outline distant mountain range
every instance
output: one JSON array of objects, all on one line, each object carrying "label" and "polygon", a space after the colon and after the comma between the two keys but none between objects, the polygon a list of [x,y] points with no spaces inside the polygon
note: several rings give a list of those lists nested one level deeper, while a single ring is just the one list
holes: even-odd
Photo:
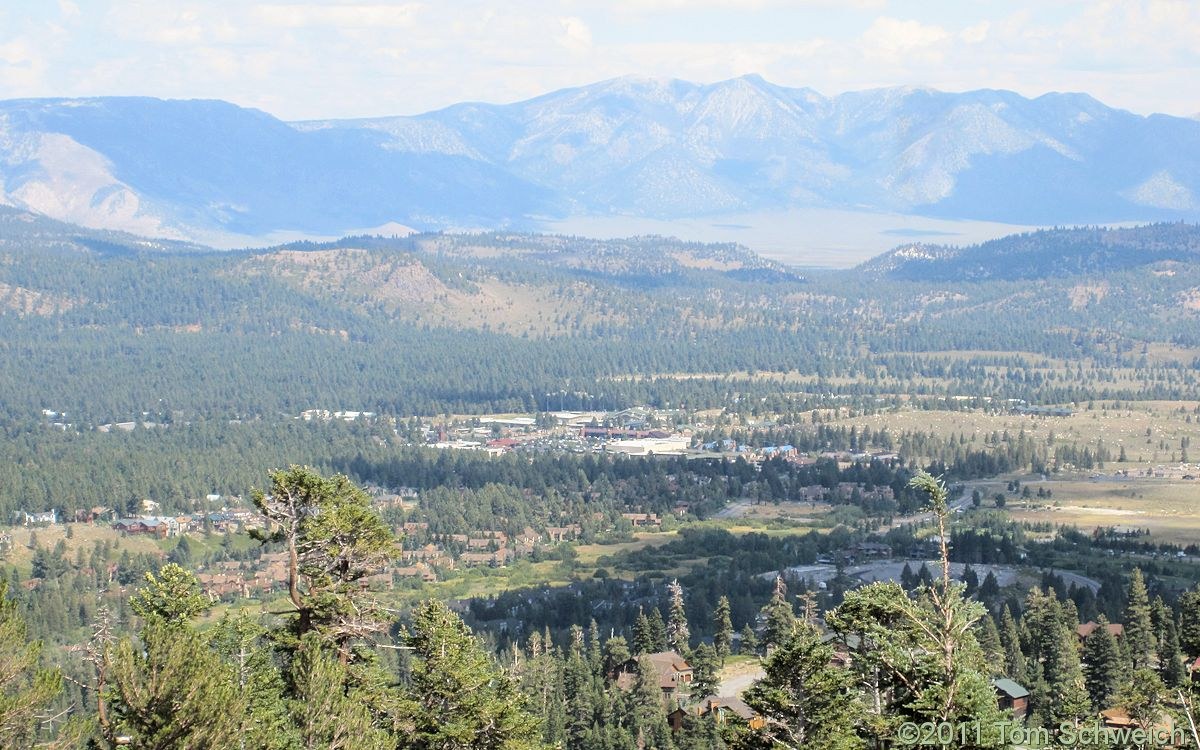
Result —
[{"label": "distant mountain range", "polygon": [[[867,275],[894,279],[955,282],[997,280],[1057,279],[1086,275],[1098,277],[1129,269],[1171,261],[1196,265],[1200,260],[1200,224],[1172,223],[1128,228],[1079,228],[1046,230],[1009,236],[965,247],[918,243],[903,245],[860,265],[857,270]],[[1162,273],[1171,273],[1169,267]]]},{"label": "distant mountain range", "polygon": [[0,202],[88,226],[225,244],[292,233],[331,236],[393,223],[423,229],[454,227],[536,228],[540,219],[573,215],[632,215],[667,219],[816,206],[1034,224],[1200,219],[1200,121],[1161,115],[1141,116],[1111,108],[1083,94],[1049,94],[1032,100],[1004,90],[949,93],[907,87],[826,96],[749,76],[712,84],[621,78],[506,105],[461,104],[420,116],[291,123],[220,101],[166,101],[142,98],[16,100],[0,102]]}]

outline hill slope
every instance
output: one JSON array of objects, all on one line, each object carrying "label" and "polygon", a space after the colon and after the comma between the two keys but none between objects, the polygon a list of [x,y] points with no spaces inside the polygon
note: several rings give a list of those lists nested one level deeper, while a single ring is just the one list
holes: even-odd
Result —
[{"label": "hill slope", "polygon": [[917,243],[902,246],[860,265],[857,270],[877,277],[934,281],[959,281],[1047,279],[1084,275],[1098,276],[1166,261],[1174,261],[1193,264],[1200,262],[1200,226],[1181,223],[1114,229],[1090,228],[1055,229],[1010,236],[972,246],[962,247]]},{"label": "hill slope", "polygon": [[20,100],[0,103],[0,201],[91,227],[126,229],[144,234],[194,238],[219,233],[258,237],[279,230],[338,235],[352,228],[375,227],[398,219],[415,224],[442,225],[464,222],[499,225],[545,207],[546,192],[484,162],[445,153],[407,153],[385,148],[379,135],[363,130],[304,132],[261,112],[218,101],[166,101],[143,98],[106,98],[79,100]]},{"label": "hill slope", "polygon": [[[869,269],[797,276],[736,246],[694,244],[652,237],[612,241],[508,233],[354,237],[326,244],[301,243],[255,251],[215,251],[84,230],[9,210],[0,214],[0,422],[34,419],[46,408],[92,424],[133,419],[140,412],[167,418],[273,419],[311,408],[360,409],[399,415],[545,409],[565,401],[579,407],[649,403],[720,404],[752,392],[773,399],[783,381],[759,380],[751,373],[776,373],[818,393],[894,395],[896,388],[933,388],[1008,397],[1074,400],[1079,385],[1050,379],[1033,382],[989,368],[1022,368],[1010,354],[1138,368],[1146,346],[1175,348],[1170,371],[1130,370],[1156,399],[1195,393],[1188,367],[1200,350],[1200,263],[1163,259],[1091,275],[965,280],[919,273],[882,283]],[[1013,238],[1009,265],[1051,253],[1057,234]],[[1173,248],[1170,226],[1138,230]],[[1113,385],[1108,398],[1127,398],[1133,386]]]}]

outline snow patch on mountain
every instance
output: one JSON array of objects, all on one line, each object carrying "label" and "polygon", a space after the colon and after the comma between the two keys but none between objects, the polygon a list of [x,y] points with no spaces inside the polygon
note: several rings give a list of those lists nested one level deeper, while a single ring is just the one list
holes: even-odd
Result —
[{"label": "snow patch on mountain", "polygon": [[1191,211],[1200,208],[1193,192],[1177,180],[1167,170],[1160,170],[1124,194],[1134,202],[1143,206],[1180,211]]}]

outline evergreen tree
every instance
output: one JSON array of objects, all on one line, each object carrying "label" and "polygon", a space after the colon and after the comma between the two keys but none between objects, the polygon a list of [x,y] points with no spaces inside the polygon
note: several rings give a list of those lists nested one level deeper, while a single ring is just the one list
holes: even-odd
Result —
[{"label": "evergreen tree", "polygon": [[1004,604],[1001,617],[1000,637],[1004,653],[1003,662],[1006,675],[1021,684],[1026,684],[1028,679],[1024,655],[1021,648],[1020,634],[1015,620],[1008,605]]},{"label": "evergreen tree", "polygon": [[676,579],[668,586],[670,606],[666,630],[666,643],[667,649],[686,655],[690,648],[690,633],[685,610],[683,589]]},{"label": "evergreen tree", "polygon": [[1151,608],[1145,583],[1140,568],[1135,568],[1131,575],[1127,592],[1127,603],[1124,615],[1124,639],[1131,667],[1136,670],[1151,665],[1155,655],[1155,637],[1151,616]]},{"label": "evergreen tree", "polygon": [[1153,669],[1143,667],[1133,671],[1129,679],[1121,688],[1115,697],[1115,703],[1126,710],[1131,719],[1141,728],[1149,729],[1159,723],[1162,718],[1168,697],[1167,689],[1158,675]]},{"label": "evergreen tree", "polygon": [[18,612],[18,604],[7,596],[8,583],[0,580],[0,746],[8,748],[28,748],[33,744],[38,715],[54,701],[62,690],[62,677],[58,671],[39,668],[42,646],[41,642],[27,641],[27,625]]},{"label": "evergreen tree", "polygon": [[1161,596],[1155,596],[1151,603],[1150,612],[1155,654],[1160,654],[1165,646],[1171,632],[1174,628],[1174,615],[1168,607]]},{"label": "evergreen tree", "polygon": [[[534,632],[530,638],[528,656],[520,671],[520,681],[521,689],[536,716],[540,718],[542,725],[542,739],[545,744],[553,746],[563,746],[566,742],[566,701],[564,687],[564,671],[562,661],[556,657],[552,648],[547,648],[540,633]],[[629,657],[627,647],[620,663]],[[606,644],[606,648],[617,639],[613,638]]]},{"label": "evergreen tree", "polygon": [[980,600],[986,603],[991,601],[1000,594],[1000,589],[998,581],[993,571],[989,571],[980,585],[977,595]]},{"label": "evergreen tree", "polygon": [[692,684],[690,690],[691,698],[695,701],[718,694],[720,685],[718,659],[714,648],[707,644],[702,644],[695,649],[689,663],[693,670]]},{"label": "evergreen tree", "polygon": [[605,642],[603,648],[603,670],[606,675],[612,675],[631,658],[632,654],[624,637],[620,636],[614,636]]},{"label": "evergreen tree", "polygon": [[640,607],[633,628],[633,654],[638,655],[656,652],[654,635],[651,628],[649,619]]},{"label": "evergreen tree", "polygon": [[1178,636],[1183,653],[1192,661],[1200,656],[1200,587],[1182,593],[1178,602],[1180,623]]},{"label": "evergreen tree", "polygon": [[1029,592],[1023,620],[1029,631],[1029,646],[1027,657],[1031,663],[1037,663],[1033,711],[1041,725],[1052,730],[1065,723],[1076,724],[1091,713],[1091,703],[1087,690],[1080,661],[1074,621],[1065,616],[1064,609],[1052,590],[1044,594],[1037,587]]},{"label": "evergreen tree", "polygon": [[565,725],[566,745],[570,748],[585,747],[588,733],[592,728],[594,718],[593,714],[592,675],[585,659],[581,643],[573,638],[571,647],[562,671],[563,692],[566,699],[565,716]]},{"label": "evergreen tree", "polygon": [[666,626],[660,610],[655,606],[647,618],[648,622],[649,641],[651,649],[648,653],[655,653],[662,652],[667,650],[667,635]]},{"label": "evergreen tree", "polygon": [[1185,686],[1188,680],[1188,673],[1186,669],[1180,647],[1176,628],[1173,621],[1167,619],[1163,643],[1159,650],[1159,674],[1167,688],[1172,691]]},{"label": "evergreen tree", "polygon": [[945,528],[949,512],[945,484],[922,471],[912,481],[913,488],[926,495],[941,534],[941,580],[920,590],[913,599],[896,583],[875,583],[847,593],[842,604],[826,615],[826,622],[846,643],[855,640],[859,645],[851,665],[865,699],[864,731],[878,741],[892,740],[897,726],[904,721],[957,723],[976,720],[983,731],[980,741],[985,748],[1001,744],[999,729],[1002,719],[988,675],[990,671],[972,628],[976,621],[987,614],[982,605],[963,596],[963,586],[951,579]]},{"label": "evergreen tree", "polygon": [[168,563],[159,572],[158,577],[148,571],[144,577],[145,584],[129,598],[129,606],[135,614],[147,621],[156,621],[175,626],[184,626],[211,607],[209,600],[200,592],[198,582],[194,574],[173,563]]},{"label": "evergreen tree", "polygon": [[364,590],[359,580],[388,563],[396,550],[391,531],[371,508],[369,496],[342,474],[327,479],[308,467],[291,466],[288,470],[270,472],[271,489],[269,494],[257,489],[252,496],[255,505],[271,524],[269,532],[251,531],[259,541],[281,543],[288,556],[288,595],[296,613],[292,623],[293,645],[312,630],[338,652],[339,659],[346,663],[356,657],[354,641],[384,633],[390,619]]},{"label": "evergreen tree", "polygon": [[183,750],[202,750],[215,747],[234,747],[239,736],[245,706],[235,687],[233,673],[193,630],[153,621],[142,629],[139,647],[126,638],[109,654],[107,704],[111,716],[110,741],[117,736],[127,736],[132,739],[126,745],[137,750],[157,750],[164,748]]},{"label": "evergreen tree", "polygon": [[727,658],[731,652],[733,629],[730,603],[727,596],[723,595],[719,598],[713,617],[713,643],[720,666],[724,667]]},{"label": "evergreen tree", "polygon": [[406,747],[412,750],[520,750],[537,746],[540,729],[509,674],[494,665],[462,620],[441,602],[427,601],[418,606],[412,617],[411,631],[406,639],[413,652],[403,724],[411,731]]},{"label": "evergreen tree", "polygon": [[977,640],[993,675],[1003,676],[1005,664],[1005,651],[995,621],[990,615],[986,614],[979,619],[974,629]]},{"label": "evergreen tree", "polygon": [[964,567],[963,580],[965,587],[964,592],[966,596],[974,596],[979,588],[979,580],[978,575],[974,569],[968,564]]},{"label": "evergreen tree", "polygon": [[272,658],[272,652],[267,630],[244,613],[234,616],[226,613],[214,628],[210,640],[210,645],[232,670],[240,699],[245,704],[245,712],[240,731],[239,750],[291,750],[299,741],[299,735],[289,713],[283,676]]},{"label": "evergreen tree", "polygon": [[754,630],[748,622],[740,632],[739,645],[739,654],[746,655],[752,655],[758,652],[759,646],[759,640]]},{"label": "evergreen tree", "polygon": [[594,618],[590,621],[587,641],[588,647],[587,658],[589,668],[594,675],[599,675],[603,673],[603,648],[601,643],[599,625]]},{"label": "evergreen tree", "polygon": [[1110,700],[1124,680],[1124,660],[1115,638],[1109,631],[1107,619],[1101,614],[1097,621],[1097,627],[1084,641],[1082,656],[1082,666],[1092,704],[1096,711],[1108,709]]},{"label": "evergreen tree", "polygon": [[762,610],[764,625],[763,645],[769,648],[779,645],[789,638],[796,629],[798,622],[791,604],[788,599],[788,592],[786,583],[781,575],[777,575],[775,583],[775,589],[772,597]]},{"label": "evergreen tree", "polygon": [[764,663],[764,676],[744,694],[743,700],[768,721],[758,730],[741,727],[732,747],[747,750],[774,748],[820,748],[824,750],[849,750],[865,747],[855,730],[859,713],[848,672],[831,665],[834,654],[832,647],[821,642],[819,631],[809,623],[799,623],[776,647]]},{"label": "evergreen tree", "polygon": [[726,750],[727,746],[722,735],[721,728],[711,716],[700,717],[690,713],[684,717],[681,728],[674,738],[675,750]]},{"label": "evergreen tree", "polygon": [[[320,642],[318,634],[310,633],[303,637],[290,670],[292,698],[288,702],[291,720],[299,737],[299,747],[326,750],[387,750],[396,746],[396,737],[389,731],[390,725],[371,708],[376,699],[370,686],[357,685],[350,666],[343,663]],[[419,743],[427,738],[422,734],[414,734],[411,747],[430,747]],[[447,743],[436,747],[464,748],[468,746]],[[414,722],[418,733],[423,725]]]},{"label": "evergreen tree", "polygon": [[634,685],[630,697],[630,728],[636,742],[636,747],[646,750],[671,750],[672,744],[669,728],[666,721],[664,700],[657,670],[649,660],[643,656],[639,661]]},{"label": "evergreen tree", "polygon": [[119,736],[129,736],[128,747],[140,749],[202,750],[206,748],[233,746],[240,734],[247,704],[237,688],[233,671],[209,645],[208,638],[195,631],[190,619],[207,608],[194,575],[174,565],[166,565],[159,577],[146,574],[146,585],[131,598],[131,605],[144,621],[138,645],[126,638],[106,655],[107,687],[102,697],[112,721],[101,729],[111,744]]}]

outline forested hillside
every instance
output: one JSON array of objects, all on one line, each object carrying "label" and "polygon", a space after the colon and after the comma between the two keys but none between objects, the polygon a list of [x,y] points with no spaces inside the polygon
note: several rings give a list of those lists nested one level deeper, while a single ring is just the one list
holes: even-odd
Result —
[{"label": "forested hillside", "polygon": [[[7,420],[29,421],[46,409],[67,413],[74,425],[94,425],[140,417],[163,419],[276,417],[311,408],[355,408],[396,415],[543,409],[551,399],[578,407],[617,407],[638,403],[723,404],[733,390],[775,396],[781,388],[754,373],[791,373],[840,393],[898,392],[963,393],[1059,402],[1094,396],[1179,395],[1190,387],[1192,356],[1144,358],[1146,347],[1159,342],[1185,348],[1200,345],[1200,269],[1179,259],[1138,265],[1095,278],[1086,274],[989,283],[913,280],[880,286],[866,270],[799,276],[734,246],[706,246],[653,237],[609,242],[526,235],[417,235],[402,239],[354,238],[327,245],[303,245],[230,253],[143,243],[127,236],[90,234],[8,211],[0,251],[0,379]],[[1152,227],[1121,234],[1187,253],[1182,229]],[[1082,365],[1085,377],[1062,381],[1051,373],[1064,362]],[[1050,253],[1058,234],[1020,239],[1020,244]],[[1113,368],[1129,368],[1128,377],[1112,378]]]},{"label": "forested hillside", "polygon": [[1187,265],[1200,261],[1200,225],[1176,223],[1127,228],[1080,228],[1047,230],[1010,236],[967,247],[920,244],[906,245],[877,257],[859,266],[861,272],[893,279],[940,281],[1034,280],[1081,276],[1099,276],[1154,264],[1162,264],[1161,274],[1172,275],[1176,263]]},{"label": "forested hillside", "polygon": [[[908,724],[956,727],[945,747],[1006,748],[1013,733],[1034,730],[1063,743],[1084,730],[1099,732],[1098,714],[1158,718],[1167,706],[1187,712],[1194,701],[1185,666],[1200,653],[1200,591],[1170,591],[1137,568],[1094,591],[1067,585],[1051,573],[1020,598],[1002,593],[992,572],[981,581],[968,564],[983,553],[1013,556],[1026,540],[1020,528],[985,514],[974,529],[955,528],[953,556],[969,555],[960,581],[951,574],[949,547],[941,545],[939,572],[905,570],[901,581],[848,587],[841,577],[817,591],[769,571],[850,546],[859,536],[846,528],[793,537],[701,531],[682,534],[661,552],[643,549],[642,558],[702,548],[709,559],[704,569],[679,580],[579,581],[560,591],[522,592],[472,603],[470,618],[512,624],[498,641],[477,637],[452,606],[432,599],[395,609],[362,582],[399,550],[399,541],[360,488],[347,479],[296,466],[271,473],[265,491],[254,493],[254,508],[270,525],[250,534],[248,553],[272,552],[286,561],[287,584],[271,608],[217,610],[186,563],[120,558],[120,578],[101,585],[113,551],[102,544],[73,563],[47,554],[54,569],[12,599],[18,576],[0,582],[0,740],[8,747],[183,748],[441,750],[568,748],[575,750],[753,750],[764,747],[866,748],[910,736]],[[944,536],[952,525],[947,487],[919,472],[904,484]],[[721,669],[735,660],[763,667],[739,700],[722,693]],[[1027,698],[1018,712],[997,699],[997,688]],[[53,667],[40,662],[45,647],[55,649]],[[913,529],[896,529],[886,537],[895,544]],[[30,631],[54,634],[50,644],[30,638]]]}]

